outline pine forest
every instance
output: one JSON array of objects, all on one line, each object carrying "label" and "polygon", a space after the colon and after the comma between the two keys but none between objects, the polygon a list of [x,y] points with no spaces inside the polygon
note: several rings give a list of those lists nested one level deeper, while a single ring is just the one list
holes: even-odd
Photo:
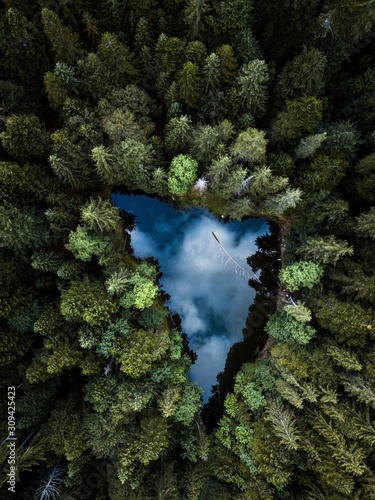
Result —
[{"label": "pine forest", "polygon": [[[0,422],[0,499],[31,500],[370,500],[375,498],[375,6],[374,0],[0,0],[0,373],[1,391]],[[202,207],[219,218],[243,220],[253,217],[266,218],[271,233],[257,239],[257,253],[247,256],[250,286],[256,290],[256,301],[250,306],[248,320],[260,342],[258,350],[226,379],[220,375],[209,402],[203,406],[200,386],[189,378],[189,369],[197,359],[179,319],[165,304],[169,297],[160,285],[161,271],[157,259],[135,257],[130,234],[138,222],[131,212],[114,207],[110,196],[116,192],[145,194],[172,204],[175,208]]]}]

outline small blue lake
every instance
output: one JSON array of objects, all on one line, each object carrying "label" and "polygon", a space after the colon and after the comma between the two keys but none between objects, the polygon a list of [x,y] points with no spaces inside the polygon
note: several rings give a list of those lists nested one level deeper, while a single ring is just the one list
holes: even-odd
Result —
[{"label": "small blue lake", "polygon": [[190,378],[197,381],[204,391],[203,398],[206,403],[210,395],[211,386],[216,383],[216,375],[224,369],[226,357],[231,345],[242,340],[242,331],[245,326],[248,309],[254,300],[255,292],[248,284],[248,280],[235,271],[235,264],[229,262],[212,234],[213,231],[226,250],[246,271],[252,272],[246,262],[247,257],[257,250],[255,243],[257,237],[269,231],[264,219],[250,219],[244,222],[236,221],[226,222],[217,219],[206,210],[194,207],[181,211],[176,211],[170,205],[143,195],[126,195],[114,194],[111,201],[121,209],[128,210],[136,216],[136,228],[131,234],[131,242],[136,256],[141,258],[152,257],[158,260],[163,274],[161,284],[165,292],[172,296],[167,303],[172,313],[178,313],[182,320],[182,330],[188,334],[190,347],[197,353],[198,359],[191,369]]}]

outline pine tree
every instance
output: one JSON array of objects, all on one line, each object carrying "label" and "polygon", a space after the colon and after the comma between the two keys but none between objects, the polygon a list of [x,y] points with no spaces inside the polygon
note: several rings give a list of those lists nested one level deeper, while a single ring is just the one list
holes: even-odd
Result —
[{"label": "pine tree", "polygon": [[229,45],[225,44],[226,45],[222,45],[216,49],[216,52],[219,57],[220,61],[221,72],[223,80],[226,84],[231,84],[233,80],[235,71],[238,65],[237,59],[234,54],[233,48]]},{"label": "pine tree", "polygon": [[96,167],[96,170],[99,176],[104,182],[109,183],[113,183],[114,177],[114,169],[112,161],[112,155],[109,149],[102,145],[93,148],[91,153],[91,157]]},{"label": "pine tree", "polygon": [[281,215],[290,210],[295,208],[300,201],[302,196],[302,191],[298,188],[293,189],[288,187],[285,191],[271,196],[263,203],[262,208],[267,214],[276,216]]},{"label": "pine tree", "polygon": [[165,131],[165,143],[168,150],[172,152],[180,151],[184,151],[190,143],[191,137],[192,126],[192,122],[190,117],[186,115],[181,115],[183,116],[173,118],[166,124]]},{"label": "pine tree", "polygon": [[92,230],[107,231],[115,228],[120,220],[120,218],[117,207],[112,206],[110,202],[99,197],[95,199],[91,197],[89,202],[81,209],[81,217],[83,222]]},{"label": "pine tree", "polygon": [[71,60],[81,52],[81,48],[78,35],[68,26],[64,26],[58,14],[47,8],[42,8],[42,21],[45,33],[51,43],[56,62],[61,61],[69,63]]},{"label": "pine tree", "polygon": [[302,97],[302,98],[286,102],[287,110],[279,112],[273,126],[273,132],[276,138],[281,140],[286,139],[301,138],[304,132],[312,132],[320,122],[322,118],[322,102],[314,97]]},{"label": "pine tree", "polygon": [[204,18],[210,8],[207,3],[207,0],[200,1],[198,0],[187,0],[185,9],[183,11],[183,15],[185,23],[187,27],[188,35],[189,40],[196,40],[202,38],[201,34],[204,24]]},{"label": "pine tree", "polygon": [[203,87],[203,83],[198,66],[190,61],[189,61],[184,64],[182,69],[179,73],[177,83],[179,91],[179,94],[186,105],[191,108],[195,108],[202,94]]},{"label": "pine tree", "polygon": [[305,243],[304,243],[298,248],[297,253],[303,256],[304,259],[310,259],[319,264],[329,264],[336,265],[339,259],[343,258],[345,256],[349,256],[353,255],[354,251],[353,247],[349,245],[346,241],[340,240],[332,235],[325,237],[311,237],[307,238]]},{"label": "pine tree", "polygon": [[252,164],[256,163],[260,163],[265,160],[267,140],[265,138],[265,133],[254,128],[249,128],[245,131],[240,133],[231,147],[231,153],[234,157]]},{"label": "pine tree", "polygon": [[1,143],[6,150],[16,159],[23,161],[29,158],[41,157],[46,152],[49,145],[49,135],[44,126],[40,121],[38,117],[34,115],[11,115],[6,121],[6,130],[0,134]]},{"label": "pine tree", "polygon": [[297,159],[304,159],[314,154],[324,141],[325,141],[327,133],[325,131],[324,133],[311,135],[301,139],[300,143],[295,151],[295,155]]},{"label": "pine tree", "polygon": [[268,69],[265,61],[256,59],[241,67],[237,79],[237,84],[239,88],[239,94],[244,108],[257,116],[262,116],[265,111],[265,106],[267,99],[266,87],[269,77]]},{"label": "pine tree", "polygon": [[203,65],[204,85],[204,89],[206,93],[210,90],[217,89],[219,86],[221,78],[220,65],[220,59],[217,53],[210,53],[206,58]]},{"label": "pine tree", "polygon": [[375,240],[375,208],[371,207],[368,213],[363,213],[357,217],[356,222],[355,229],[356,233],[360,236],[368,237]]},{"label": "pine tree", "polygon": [[308,96],[317,96],[321,94],[323,90],[325,82],[325,71],[327,60],[326,56],[314,47],[308,48],[303,46],[302,52],[291,61],[288,61],[281,72],[278,83],[278,90],[282,97],[293,99]]},{"label": "pine tree", "polygon": [[293,419],[293,414],[273,399],[267,404],[265,420],[271,423],[275,435],[279,438],[281,443],[285,445],[286,449],[291,450],[296,450],[299,448],[300,434]]}]

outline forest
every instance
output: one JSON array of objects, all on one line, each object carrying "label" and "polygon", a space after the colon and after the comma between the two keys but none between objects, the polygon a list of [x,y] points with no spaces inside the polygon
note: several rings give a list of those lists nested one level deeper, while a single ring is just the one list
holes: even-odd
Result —
[{"label": "forest", "polygon": [[[0,493],[1,499],[134,500],[371,500],[375,493],[375,2],[366,0],[0,0],[0,366],[1,400]],[[247,262],[261,277],[248,283],[257,290],[256,303],[250,307],[248,323],[262,310],[263,320],[255,333],[263,339],[260,351],[236,371],[228,383],[219,380],[209,404],[203,407],[199,385],[190,381],[187,373],[196,359],[178,316],[169,312],[156,259],[135,259],[130,234],[137,222],[132,214],[111,204],[111,194],[117,191],[155,196],[179,208],[197,205],[228,219],[267,218],[272,233],[258,239],[258,251]]]}]

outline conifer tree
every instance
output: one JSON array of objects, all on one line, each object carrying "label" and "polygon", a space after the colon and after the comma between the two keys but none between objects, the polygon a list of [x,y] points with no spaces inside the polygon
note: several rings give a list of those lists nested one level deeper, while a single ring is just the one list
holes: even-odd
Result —
[{"label": "conifer tree", "polygon": [[328,264],[337,265],[338,260],[348,255],[353,255],[354,249],[346,241],[340,240],[332,235],[325,237],[311,237],[307,238],[305,243],[304,243],[298,248],[297,253],[301,255],[306,259],[311,259],[319,264]]},{"label": "conifer tree", "polygon": [[231,147],[231,152],[234,157],[252,164],[257,163],[261,163],[265,158],[267,141],[265,138],[265,133],[254,128],[249,128],[245,131],[240,133]]},{"label": "conifer tree", "polygon": [[193,108],[196,106],[198,101],[201,96],[203,87],[203,83],[198,66],[190,61],[189,61],[184,64],[182,69],[179,73],[177,82],[179,93],[183,101],[188,107]]},{"label": "conifer tree", "polygon": [[256,59],[241,67],[237,79],[237,83],[239,87],[239,95],[242,102],[242,106],[255,115],[262,116],[265,110],[265,104],[267,100],[266,86],[269,79],[268,69],[265,61]]},{"label": "conifer tree", "polygon": [[58,14],[47,8],[43,8],[41,14],[44,31],[52,46],[52,50],[54,54],[56,62],[61,61],[69,63],[72,59],[80,53],[81,49],[79,38],[77,34],[68,26],[64,25]]}]

